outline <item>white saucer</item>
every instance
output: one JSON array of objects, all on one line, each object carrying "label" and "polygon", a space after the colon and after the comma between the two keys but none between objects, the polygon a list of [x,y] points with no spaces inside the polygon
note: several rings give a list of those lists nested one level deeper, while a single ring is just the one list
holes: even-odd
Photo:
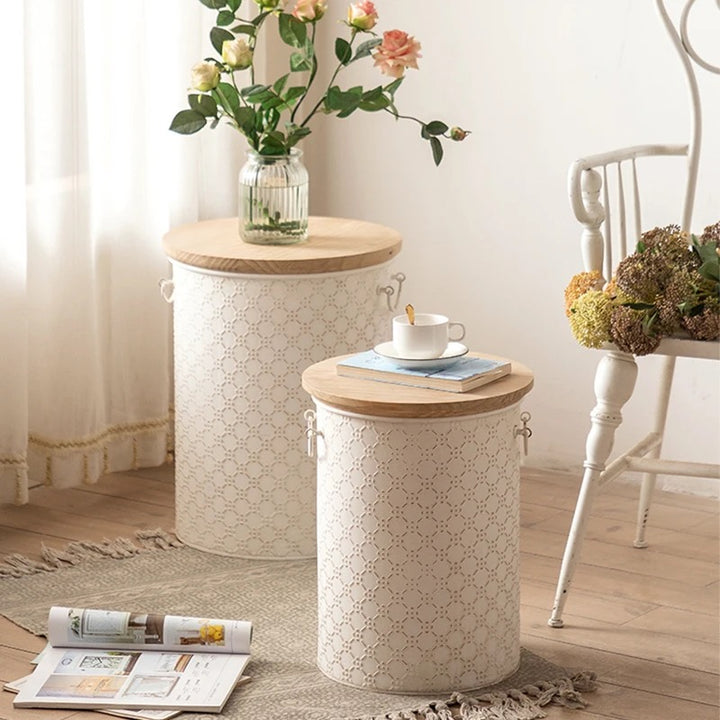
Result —
[{"label": "white saucer", "polygon": [[468,353],[468,348],[460,342],[450,342],[445,351],[441,356],[432,358],[416,359],[406,358],[401,357],[391,341],[387,341],[379,344],[373,348],[374,352],[391,361],[398,366],[411,369],[442,369],[451,365],[464,355]]}]

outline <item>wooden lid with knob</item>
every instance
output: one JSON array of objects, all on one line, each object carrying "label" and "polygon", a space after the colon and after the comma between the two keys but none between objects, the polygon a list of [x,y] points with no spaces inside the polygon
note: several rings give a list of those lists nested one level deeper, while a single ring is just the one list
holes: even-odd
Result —
[{"label": "wooden lid with knob", "polygon": [[265,275],[310,274],[352,270],[382,264],[394,258],[400,251],[402,240],[398,232],[382,225],[358,220],[322,217],[309,217],[309,239],[292,245],[260,245],[243,242],[239,236],[237,217],[205,221],[181,226],[170,231],[163,237],[163,248],[169,258],[188,265],[220,272]]}]

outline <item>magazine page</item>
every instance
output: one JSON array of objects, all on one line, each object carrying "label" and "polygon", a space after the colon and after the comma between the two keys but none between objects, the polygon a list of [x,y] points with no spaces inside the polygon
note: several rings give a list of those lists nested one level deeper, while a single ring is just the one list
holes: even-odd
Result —
[{"label": "magazine page", "polygon": [[[137,720],[169,720],[181,714],[182,710],[153,710],[144,708],[139,710],[119,709],[111,710],[103,709],[97,710],[98,712],[119,717],[130,718]],[[4,690],[15,693],[19,693],[18,692],[32,676],[28,675],[13,681],[6,682],[3,687]]]},{"label": "magazine page", "polygon": [[229,654],[123,650],[66,649],[53,647],[46,652],[34,672],[21,686],[13,704],[17,707],[62,707],[66,708],[181,709],[189,711],[219,712],[240,678],[249,658],[247,654]]},{"label": "magazine page", "polygon": [[249,654],[253,625],[246,621],[191,617],[60,607],[55,606],[50,609],[48,624],[48,642],[54,647],[75,647],[117,649],[145,647],[149,650],[174,650]]}]

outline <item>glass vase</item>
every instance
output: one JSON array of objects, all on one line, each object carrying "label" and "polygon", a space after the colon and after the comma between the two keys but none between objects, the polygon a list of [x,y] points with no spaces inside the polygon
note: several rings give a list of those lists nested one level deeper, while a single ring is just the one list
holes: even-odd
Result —
[{"label": "glass vase", "polygon": [[307,238],[308,222],[308,194],[309,178],[307,170],[302,161],[302,151],[293,147],[288,155],[262,155],[253,150],[248,151],[248,159],[239,172],[239,234],[244,242],[269,245],[285,245],[299,242]]}]

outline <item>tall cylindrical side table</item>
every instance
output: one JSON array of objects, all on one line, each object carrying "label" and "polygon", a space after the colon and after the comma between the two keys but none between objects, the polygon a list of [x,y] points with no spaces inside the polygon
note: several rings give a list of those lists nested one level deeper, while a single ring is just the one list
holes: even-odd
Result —
[{"label": "tall cylindrical side table", "polygon": [[164,248],[173,265],[176,503],[176,533],[185,544],[210,552],[248,558],[295,558],[316,556],[315,490],[316,472],[314,463],[306,454],[302,422],[308,399],[301,387],[301,370],[329,355],[366,349],[389,335],[391,292],[399,297],[390,266],[402,244],[396,231],[373,223],[333,218],[310,218],[309,240],[294,246],[265,246],[243,243],[238,236],[236,217],[178,227],[164,237]]},{"label": "tall cylindrical side table", "polygon": [[303,374],[303,385],[316,404],[318,495],[318,667],[330,678],[350,686],[388,692],[418,693],[466,691],[494,684],[513,673],[519,665],[519,455],[518,441],[520,400],[533,386],[530,370],[513,361],[511,375],[476,390],[461,394],[337,376],[335,357],[311,366]]}]

